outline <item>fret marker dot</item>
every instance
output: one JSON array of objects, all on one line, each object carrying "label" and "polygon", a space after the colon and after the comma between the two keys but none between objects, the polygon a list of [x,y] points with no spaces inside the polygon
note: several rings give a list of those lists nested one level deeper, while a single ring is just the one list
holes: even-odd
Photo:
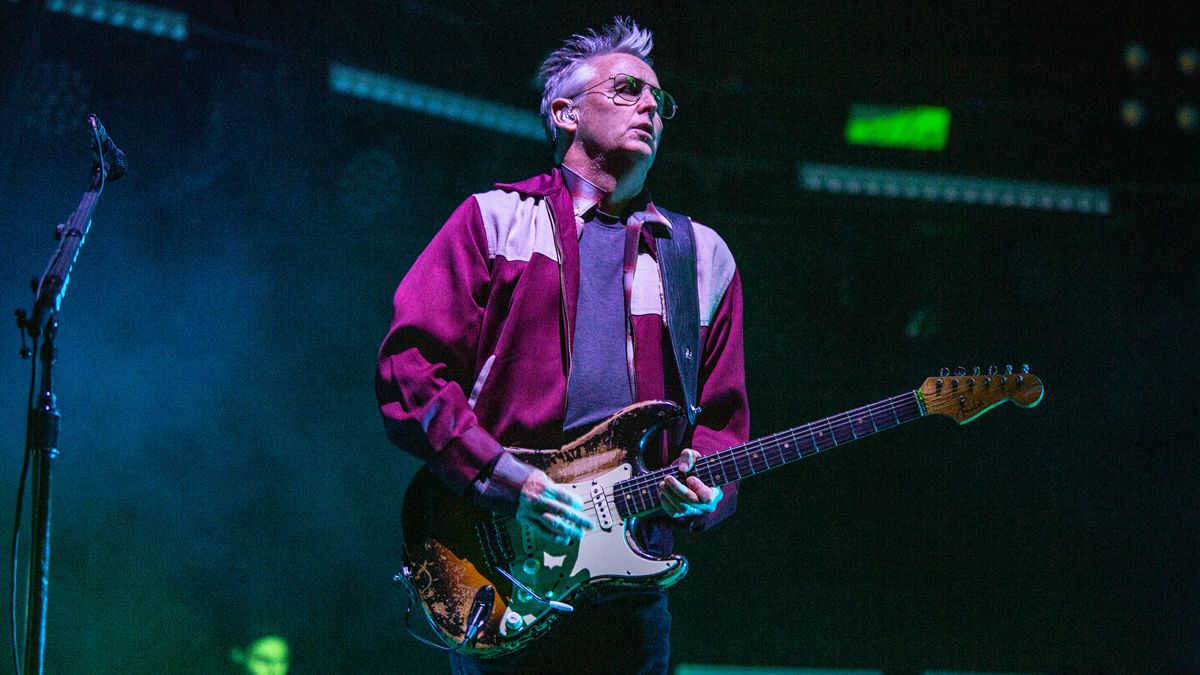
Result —
[{"label": "fret marker dot", "polygon": [[790,448],[790,443],[784,443],[783,446],[786,449]]}]

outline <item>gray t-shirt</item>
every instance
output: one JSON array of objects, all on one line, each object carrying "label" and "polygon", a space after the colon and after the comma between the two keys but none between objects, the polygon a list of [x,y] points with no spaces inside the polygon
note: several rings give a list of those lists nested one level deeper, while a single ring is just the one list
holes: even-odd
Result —
[{"label": "gray t-shirt", "polygon": [[604,419],[617,410],[633,402],[633,394],[626,359],[627,331],[625,316],[623,279],[625,227],[621,220],[594,208],[585,223],[579,243],[580,255],[580,280],[564,430],[568,431],[584,429]]}]

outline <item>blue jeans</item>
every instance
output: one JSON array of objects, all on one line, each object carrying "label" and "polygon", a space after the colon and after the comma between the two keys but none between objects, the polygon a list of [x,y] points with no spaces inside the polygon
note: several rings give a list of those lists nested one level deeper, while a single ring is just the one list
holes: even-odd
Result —
[{"label": "blue jeans", "polygon": [[572,613],[559,619],[549,632],[520,650],[492,659],[476,659],[457,653],[450,654],[451,674],[456,675],[511,673],[609,673],[663,675],[668,673],[671,619],[665,590],[648,590],[604,589],[594,598],[580,603]]}]

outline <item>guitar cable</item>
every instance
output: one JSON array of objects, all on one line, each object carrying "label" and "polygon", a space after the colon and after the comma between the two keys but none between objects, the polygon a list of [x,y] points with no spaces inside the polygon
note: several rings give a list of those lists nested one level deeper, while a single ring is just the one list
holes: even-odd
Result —
[{"label": "guitar cable", "polygon": [[[29,472],[31,454],[29,450],[32,438],[32,426],[27,424],[26,445],[23,462],[18,484],[10,553],[11,565],[10,594],[11,642],[13,660],[16,674],[23,672],[20,645],[20,631],[18,619],[17,592],[19,581],[19,547],[25,489]],[[31,371],[27,411],[34,410],[37,376],[38,350],[38,338],[34,336],[32,340],[31,363]]]},{"label": "guitar cable", "polygon": [[420,642],[430,647],[443,651],[452,653],[460,651],[467,646],[474,643],[479,633],[494,607],[495,591],[494,587],[489,585],[481,586],[475,594],[468,616],[463,639],[455,647],[449,647],[435,643],[416,634],[410,624],[411,610],[416,599],[415,590],[409,582],[408,569],[406,565],[403,572],[395,577],[397,581],[402,581],[408,593],[409,599],[405,614],[404,626],[409,635]]}]

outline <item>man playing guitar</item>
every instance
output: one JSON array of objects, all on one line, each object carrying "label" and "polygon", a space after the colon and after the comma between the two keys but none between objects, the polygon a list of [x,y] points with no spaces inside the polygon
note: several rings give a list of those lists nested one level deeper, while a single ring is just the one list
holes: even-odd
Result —
[{"label": "man playing guitar", "polygon": [[[425,462],[430,472],[457,496],[494,513],[513,518],[548,546],[569,547],[596,531],[602,514],[555,481],[518,448],[559,448],[617,411],[639,401],[672,400],[691,409],[687,429],[675,435],[685,449],[677,453],[660,437],[644,449],[643,460],[650,469],[676,464],[681,478],[699,458],[747,441],[750,421],[743,372],[741,279],[727,246],[711,229],[655,206],[644,186],[664,133],[664,122],[678,111],[650,65],[651,33],[627,18],[573,37],[548,56],[540,71],[544,82],[541,115],[557,166],[548,173],[471,196],[453,214],[409,270],[394,296],[394,317],[380,351],[376,389],[389,439]],[[667,672],[670,618],[664,589],[655,586],[603,588],[576,604],[573,611],[536,642],[484,659],[458,651],[451,654],[452,672]],[[736,482],[712,487],[693,474],[682,480],[669,474],[653,487],[661,504],[632,527],[637,546],[654,556],[670,555],[673,528],[701,530],[731,514],[736,502]],[[695,316],[672,315],[670,274],[685,279]],[[690,239],[695,263],[669,269],[660,253],[675,242]],[[523,630],[520,616],[507,616],[507,631]],[[684,345],[678,335],[697,334],[698,340]],[[683,374],[691,366],[694,392]]]}]

